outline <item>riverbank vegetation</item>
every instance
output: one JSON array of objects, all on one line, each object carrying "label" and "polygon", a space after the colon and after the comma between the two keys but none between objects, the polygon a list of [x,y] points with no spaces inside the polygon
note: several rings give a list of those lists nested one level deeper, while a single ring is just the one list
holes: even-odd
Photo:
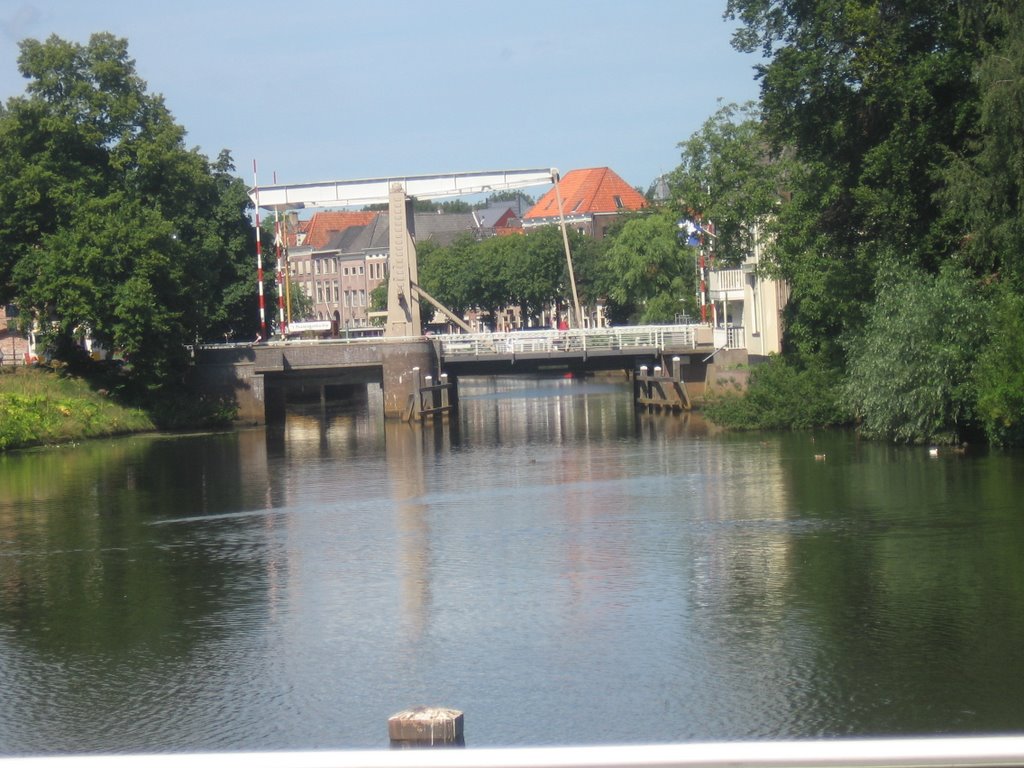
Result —
[{"label": "riverbank vegetation", "polygon": [[[788,282],[783,356],[752,378],[746,401],[713,403],[709,412],[723,423],[736,426],[803,426],[846,418],[868,436],[903,442],[954,442],[978,437],[1002,445],[1024,441],[1024,179],[1024,10],[1019,3],[867,3],[844,0],[796,6],[758,0],[729,0],[726,15],[742,23],[733,40],[738,50],[761,53],[761,100],[741,113],[724,110],[682,148],[684,161],[673,177],[678,199],[718,221],[739,221],[759,229],[764,249],[760,268]],[[737,191],[767,188],[775,194],[738,198]]]},{"label": "riverbank vegetation", "polygon": [[117,367],[95,367],[84,377],[62,362],[47,365],[0,367],[0,451],[36,445],[64,444],[84,439],[158,430],[172,430],[190,428],[223,428],[231,423],[235,411],[231,403],[220,403],[174,387],[161,388],[143,398],[127,398],[120,386],[123,380]]},{"label": "riverbank vegetation", "polygon": [[64,375],[52,370],[33,367],[0,368],[0,450],[30,445],[66,443],[84,439],[157,429],[154,420],[143,409],[123,406],[105,390],[92,388],[83,378]]}]

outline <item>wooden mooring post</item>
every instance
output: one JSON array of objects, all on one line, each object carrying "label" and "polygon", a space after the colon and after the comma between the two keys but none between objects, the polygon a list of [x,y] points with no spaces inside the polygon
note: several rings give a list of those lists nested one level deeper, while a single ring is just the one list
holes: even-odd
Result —
[{"label": "wooden mooring post", "polygon": [[424,422],[428,418],[443,417],[451,413],[455,407],[454,403],[456,398],[452,396],[453,388],[457,385],[449,382],[447,374],[442,373],[439,377],[439,381],[435,383],[431,375],[427,375],[422,386],[418,390],[418,408],[415,417]]},{"label": "wooden mooring post", "polygon": [[393,714],[388,721],[388,729],[391,746],[396,748],[442,746],[465,746],[464,737],[464,713],[454,709],[439,707],[416,707]]},{"label": "wooden mooring post", "polygon": [[636,376],[635,395],[637,405],[652,410],[689,411],[692,406],[682,375],[679,357],[673,358],[674,370],[667,373],[659,366],[654,366],[653,373],[649,374],[647,366],[641,366]]}]

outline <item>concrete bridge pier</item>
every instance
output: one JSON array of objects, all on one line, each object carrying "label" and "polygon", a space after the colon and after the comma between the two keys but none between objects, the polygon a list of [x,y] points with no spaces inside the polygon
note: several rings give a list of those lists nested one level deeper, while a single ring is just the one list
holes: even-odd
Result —
[{"label": "concrete bridge pier", "polygon": [[382,344],[382,383],[384,406],[384,415],[386,419],[400,419],[408,421],[414,418],[422,387],[426,376],[431,376],[436,380],[439,374],[438,358],[434,345],[426,340]]}]

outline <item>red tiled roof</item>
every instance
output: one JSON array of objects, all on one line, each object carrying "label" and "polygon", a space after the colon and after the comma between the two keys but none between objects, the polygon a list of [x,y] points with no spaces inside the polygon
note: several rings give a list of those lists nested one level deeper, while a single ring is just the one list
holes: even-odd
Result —
[{"label": "red tiled roof", "polygon": [[377,214],[372,211],[322,211],[314,214],[309,220],[303,245],[307,245],[316,248],[322,248],[327,245],[332,233],[341,232],[353,226],[363,226],[369,224]]},{"label": "red tiled roof", "polygon": [[[646,207],[646,198],[609,168],[601,167],[570,171],[560,179],[559,186],[565,216],[585,214],[612,213],[623,211],[634,211]],[[524,220],[539,219],[559,216],[556,192],[553,186],[524,216]]]}]

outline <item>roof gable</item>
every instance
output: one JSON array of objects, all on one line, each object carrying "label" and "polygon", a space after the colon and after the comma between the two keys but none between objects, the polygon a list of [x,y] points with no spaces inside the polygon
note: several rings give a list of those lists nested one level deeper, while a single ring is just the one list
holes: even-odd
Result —
[{"label": "roof gable", "polygon": [[333,233],[342,232],[352,226],[364,226],[370,223],[377,214],[372,211],[319,211],[314,214],[309,221],[305,238],[302,243],[317,249],[327,247]]},{"label": "roof gable", "polygon": [[[563,210],[566,217],[575,216],[614,213],[638,210],[647,206],[646,198],[609,168],[601,167],[569,171],[559,182]],[[556,191],[553,186],[523,217],[523,221],[559,217],[559,212]]]}]

